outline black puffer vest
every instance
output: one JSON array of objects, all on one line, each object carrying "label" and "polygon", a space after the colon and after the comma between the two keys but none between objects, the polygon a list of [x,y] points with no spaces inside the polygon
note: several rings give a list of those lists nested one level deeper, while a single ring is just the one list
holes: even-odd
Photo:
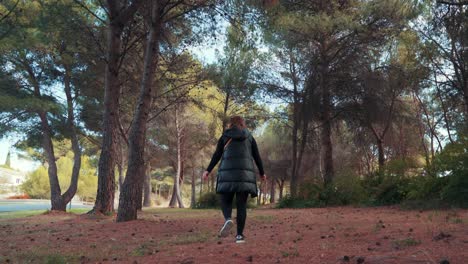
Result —
[{"label": "black puffer vest", "polygon": [[225,131],[223,135],[225,145],[231,137],[232,139],[229,144],[224,150],[218,172],[216,189],[217,193],[243,192],[247,192],[251,194],[251,197],[256,197],[257,195],[256,175],[252,153],[252,136],[248,130],[246,129],[241,130],[235,127]]}]

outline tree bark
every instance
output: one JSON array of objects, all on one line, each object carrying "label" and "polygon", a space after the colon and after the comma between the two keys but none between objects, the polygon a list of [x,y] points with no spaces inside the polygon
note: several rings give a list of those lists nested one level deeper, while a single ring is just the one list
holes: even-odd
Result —
[{"label": "tree bark", "polygon": [[142,186],[144,178],[145,169],[145,161],[144,157],[145,149],[147,122],[152,100],[152,82],[156,65],[157,65],[159,48],[159,36],[161,28],[160,11],[158,1],[151,1],[151,25],[145,52],[144,67],[139,98],[129,136],[129,150],[128,167],[121,193],[119,199],[119,208],[117,218],[117,222],[123,222],[137,219],[137,210],[142,198]]},{"label": "tree bark", "polygon": [[332,134],[331,123],[331,94],[329,85],[327,81],[327,71],[328,65],[323,62],[319,66],[319,84],[321,89],[322,95],[322,102],[323,106],[322,113],[322,129],[321,134],[322,144],[324,152],[323,160],[324,164],[324,185],[328,186],[332,183],[334,176],[333,151],[333,147],[331,138]]},{"label": "tree bark", "polygon": [[270,197],[269,202],[271,203],[275,203],[276,190],[276,186],[275,181],[274,179],[271,179],[270,188]]},{"label": "tree bark", "polygon": [[[292,148],[292,163],[291,184],[290,188],[292,197],[297,195],[298,173],[297,169],[299,168],[298,161],[298,153],[297,149],[298,141],[298,129],[300,120],[299,119],[299,98],[298,94],[297,81],[295,75],[295,69],[294,64],[291,60],[290,67],[290,71],[292,75],[293,87],[293,115]],[[291,59],[292,61],[292,54]]]},{"label": "tree bark", "polygon": [[277,180],[277,182],[279,189],[279,200],[282,200],[283,198],[284,183],[284,179],[279,179],[281,180]]},{"label": "tree bark", "polygon": [[145,177],[144,184],[144,192],[143,207],[150,207],[151,205],[151,167],[149,163],[150,162],[147,162],[146,167]]},{"label": "tree bark", "polygon": [[223,113],[222,127],[223,133],[226,130],[227,126],[227,121],[228,117],[227,114],[229,107],[230,93],[229,89],[226,89],[226,95],[224,104]]},{"label": "tree bark", "polygon": [[193,162],[192,165],[192,169],[191,186],[191,203],[190,207],[193,208],[195,207],[196,203],[196,185],[195,168]]},{"label": "tree bark", "polygon": [[96,199],[93,211],[105,214],[114,213],[114,200],[115,184],[114,173],[115,159],[114,161],[116,138],[116,113],[118,110],[119,93],[118,72],[118,63],[120,55],[121,43],[121,36],[123,29],[123,25],[117,23],[111,19],[108,31],[107,48],[107,62],[105,76],[104,114],[102,127],[103,131],[102,143],[98,169],[98,186]]},{"label": "tree bark", "polygon": [[176,105],[175,110],[176,135],[177,139],[177,167],[176,174],[174,180],[173,192],[169,206],[174,207],[178,204],[179,208],[184,208],[183,202],[181,196],[181,189],[180,187],[182,183],[184,168],[184,157],[183,153],[184,143],[183,145],[184,137],[184,129],[180,124],[180,120],[178,105]]},{"label": "tree bark", "polygon": [[[41,122],[42,140],[42,144],[48,164],[48,174],[51,193],[51,210],[66,211],[66,204],[72,199],[76,193],[80,167],[81,167],[81,151],[78,140],[76,129],[74,123],[74,113],[73,100],[71,94],[71,73],[68,65],[64,65],[65,70],[64,79],[64,86],[67,102],[67,125],[69,129],[72,146],[72,150],[74,153],[74,164],[72,170],[70,185],[66,192],[62,195],[57,173],[57,168],[51,130],[48,120],[46,111],[40,109],[37,113]],[[40,85],[36,78],[32,69],[29,65],[25,64],[28,73],[34,89],[34,95],[40,99],[41,95]]]},{"label": "tree bark", "polygon": [[62,195],[63,202],[65,205],[69,203],[76,193],[78,185],[78,181],[81,165],[81,158],[82,152],[80,147],[76,129],[75,124],[74,110],[72,94],[71,89],[71,72],[70,67],[66,65],[65,67],[64,85],[67,102],[67,112],[68,116],[67,121],[67,125],[69,130],[71,141],[72,146],[72,150],[74,154],[74,161],[73,165],[71,178],[70,185],[66,192]]}]

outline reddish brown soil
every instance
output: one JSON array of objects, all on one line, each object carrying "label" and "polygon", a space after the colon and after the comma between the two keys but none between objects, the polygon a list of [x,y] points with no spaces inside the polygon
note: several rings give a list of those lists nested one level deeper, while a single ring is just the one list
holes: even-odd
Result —
[{"label": "reddish brown soil", "polygon": [[[27,262],[38,263],[143,263],[242,263],[250,262],[261,263],[359,263],[359,258],[366,263],[437,263],[446,258],[450,263],[468,263],[468,210],[428,211],[404,211],[394,208],[345,208],[306,209],[258,209],[249,211],[246,230],[247,242],[243,244],[235,244],[233,236],[221,239],[216,237],[218,229],[222,223],[221,212],[210,210],[151,209],[140,214],[141,220],[124,223],[116,223],[114,217],[103,217],[57,213],[17,219],[0,220],[0,262],[23,263]],[[349,262],[344,261],[345,256],[349,257]]]}]

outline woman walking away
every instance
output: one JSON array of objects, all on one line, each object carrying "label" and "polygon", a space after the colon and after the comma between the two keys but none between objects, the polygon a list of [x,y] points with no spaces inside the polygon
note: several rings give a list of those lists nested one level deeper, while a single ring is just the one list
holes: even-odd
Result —
[{"label": "woman walking away", "polygon": [[209,174],[221,158],[221,163],[218,171],[216,187],[216,191],[220,196],[222,211],[225,220],[224,224],[219,232],[219,237],[225,237],[229,235],[230,230],[234,225],[231,219],[232,207],[232,203],[234,196],[236,196],[237,215],[236,221],[237,227],[236,243],[242,243],[246,241],[243,232],[246,219],[246,214],[247,200],[249,193],[253,199],[257,194],[256,176],[253,161],[256,163],[262,180],[266,180],[266,176],[264,172],[262,162],[255,139],[253,137],[247,129],[244,119],[239,116],[233,116],[230,120],[229,128],[223,134],[218,142],[216,150],[207,169],[203,174],[204,180],[207,180]]}]

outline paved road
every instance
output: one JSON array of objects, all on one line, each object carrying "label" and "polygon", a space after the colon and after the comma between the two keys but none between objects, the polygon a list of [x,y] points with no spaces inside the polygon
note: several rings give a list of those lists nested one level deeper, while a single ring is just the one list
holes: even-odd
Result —
[{"label": "paved road", "polygon": [[[51,205],[49,200],[0,200],[0,212],[16,211],[35,210],[46,210],[50,209]],[[75,208],[90,208],[91,210],[92,206],[90,205],[84,205],[78,202],[72,202],[72,209]]]}]

